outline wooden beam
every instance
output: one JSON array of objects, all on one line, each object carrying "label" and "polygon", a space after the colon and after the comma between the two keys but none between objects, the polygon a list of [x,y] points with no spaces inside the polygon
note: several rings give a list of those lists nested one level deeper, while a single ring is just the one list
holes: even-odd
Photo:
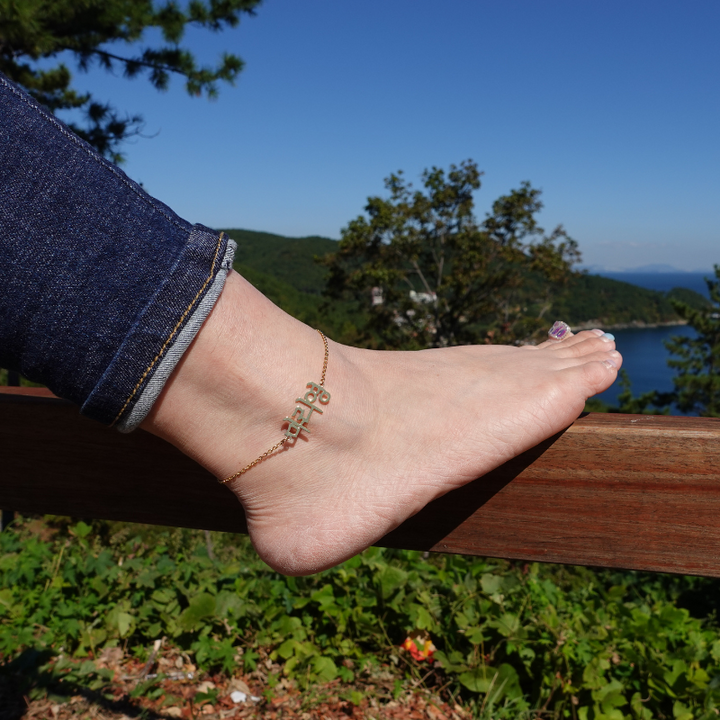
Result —
[{"label": "wooden beam", "polygon": [[[378,543],[386,546],[528,560],[720,576],[720,420],[681,417],[588,414],[566,430],[491,473],[433,503]],[[142,431],[124,435],[79,416],[77,408],[39,389],[4,388],[0,392],[0,450],[3,459],[0,477],[0,507],[28,513],[47,513],[239,532],[246,531],[241,505],[212,476],[168,444]]]}]

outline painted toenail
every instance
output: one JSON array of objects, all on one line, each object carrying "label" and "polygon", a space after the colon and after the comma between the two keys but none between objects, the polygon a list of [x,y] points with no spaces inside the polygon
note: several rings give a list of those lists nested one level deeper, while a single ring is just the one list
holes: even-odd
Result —
[{"label": "painted toenail", "polygon": [[605,359],[601,361],[608,367],[614,370],[618,367],[611,359]]},{"label": "painted toenail", "polygon": [[603,340],[608,341],[613,341],[615,340],[615,336],[613,334],[609,333],[604,333],[601,337]]},{"label": "painted toenail", "polygon": [[603,330],[599,329],[595,328],[597,329],[593,329],[589,332],[591,332],[599,336],[601,336],[604,334],[605,334]]}]

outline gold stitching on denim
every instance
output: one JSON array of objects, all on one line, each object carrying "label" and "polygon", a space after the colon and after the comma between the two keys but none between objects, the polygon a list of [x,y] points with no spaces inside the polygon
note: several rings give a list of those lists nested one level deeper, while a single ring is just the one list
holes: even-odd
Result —
[{"label": "gold stitching on denim", "polygon": [[224,235],[221,231],[215,253],[211,265],[210,274],[184,312],[161,348],[145,371],[132,391],[114,420],[110,425],[111,428],[120,418],[144,381],[151,370],[164,353],[167,347],[207,286],[213,279],[214,275],[213,272],[217,259]]}]

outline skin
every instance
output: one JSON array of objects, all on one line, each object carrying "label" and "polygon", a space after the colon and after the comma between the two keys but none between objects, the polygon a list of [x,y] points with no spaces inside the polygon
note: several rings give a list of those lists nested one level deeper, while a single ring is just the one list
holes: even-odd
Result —
[{"label": "skin", "polygon": [[[613,342],[597,329],[534,346],[469,346],[411,352],[379,352],[348,347],[329,341],[329,359],[325,387],[333,396],[322,414],[312,415],[310,435],[304,434],[227,485],[245,508],[250,536],[260,556],[274,569],[289,575],[309,574],[331,567],[368,547],[434,499],[479,477],[570,425],[582,411],[587,398],[606,389],[616,378],[622,359]],[[233,271],[213,311],[168,382],[143,427],[178,447],[219,478],[226,478],[251,462],[281,439],[296,398],[305,394],[306,383],[320,381],[324,350],[319,333],[283,312]]]}]

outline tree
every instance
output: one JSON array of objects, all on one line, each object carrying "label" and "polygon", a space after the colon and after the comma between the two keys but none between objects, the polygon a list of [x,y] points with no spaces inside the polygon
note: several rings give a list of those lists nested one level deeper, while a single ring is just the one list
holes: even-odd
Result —
[{"label": "tree", "polygon": [[369,197],[365,215],[358,216],[343,229],[338,251],[323,260],[330,270],[326,293],[334,299],[350,295],[368,312],[368,330],[380,347],[408,349],[485,342],[520,342],[528,339],[538,327],[546,324],[554,293],[571,274],[571,265],[579,259],[577,245],[560,226],[547,236],[535,218],[541,209],[540,192],[527,182],[496,201],[482,224],[475,219],[473,193],[480,188],[480,171],[471,159],[446,171],[433,167],[422,175],[424,190],[413,191],[400,171],[385,180],[389,198]]},{"label": "tree", "polygon": [[671,353],[678,358],[667,361],[670,367],[675,368],[678,372],[674,380],[675,390],[673,400],[679,409],[684,412],[698,411],[701,416],[712,417],[720,417],[720,265],[715,265],[715,279],[707,279],[711,302],[708,308],[696,308],[673,299],[675,310],[698,334],[694,338],[678,336],[673,337],[665,343]]},{"label": "tree", "polygon": [[[23,87],[53,113],[66,110],[80,110],[84,116],[83,125],[71,124],[72,129],[106,156],[116,161],[123,159],[118,149],[124,139],[141,131],[142,117],[123,115],[109,104],[95,100],[90,93],[80,93],[72,88],[72,75],[63,59],[73,57],[82,71],[95,63],[109,71],[120,70],[128,79],[144,74],[156,89],[166,90],[172,73],[183,77],[189,95],[215,97],[219,80],[233,83],[244,64],[238,56],[224,53],[216,67],[198,66],[192,53],[180,46],[186,28],[193,25],[215,31],[236,26],[242,13],[252,14],[262,0],[191,0],[184,11],[172,0],[161,4],[148,0],[0,0],[0,71]],[[163,41],[152,47],[140,47],[146,32],[153,29],[160,30]],[[59,63],[53,66],[47,62],[58,59]]]}]

